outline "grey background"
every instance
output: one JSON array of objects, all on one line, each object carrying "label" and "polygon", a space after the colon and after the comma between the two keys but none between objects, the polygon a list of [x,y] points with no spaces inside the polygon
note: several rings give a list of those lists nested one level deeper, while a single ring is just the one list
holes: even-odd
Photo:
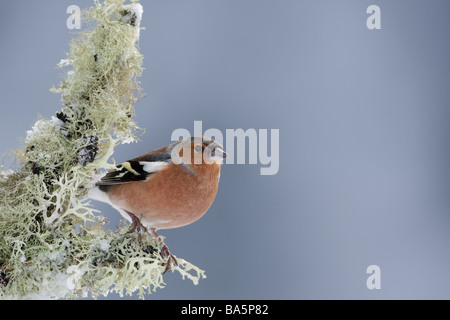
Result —
[{"label": "grey background", "polygon": [[[259,176],[259,165],[224,165],[217,199],[208,213],[196,223],[183,228],[162,231],[172,252],[205,269],[208,277],[197,286],[173,273],[164,277],[168,287],[147,298],[152,299],[382,299],[450,298],[450,219],[449,174],[450,152],[449,133],[450,5],[448,1],[276,0],[145,0],[140,47],[145,57],[145,72],[141,80],[144,91],[148,96],[137,105],[138,124],[147,129],[141,143],[122,146],[115,151],[115,160],[123,161],[152,149],[169,144],[172,131],[177,128],[193,129],[193,120],[202,120],[204,128],[280,129],[280,170],[276,176]],[[48,91],[62,76],[55,66],[64,56],[73,33],[66,28],[66,7],[74,3],[84,8],[92,2],[84,0],[28,1],[3,1],[0,13],[0,153],[14,149],[40,114],[48,118],[61,108],[59,96]],[[382,30],[371,31],[366,28],[366,9],[371,3],[381,6]],[[366,267],[375,263],[381,267],[381,290],[367,290]],[[110,218],[112,228],[119,222],[119,215],[107,206],[97,205]]]}]

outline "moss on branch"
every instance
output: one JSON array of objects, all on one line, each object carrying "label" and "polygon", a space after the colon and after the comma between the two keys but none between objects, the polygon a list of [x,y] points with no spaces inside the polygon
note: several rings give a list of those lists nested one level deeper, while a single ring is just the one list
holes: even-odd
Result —
[{"label": "moss on branch", "polygon": [[[121,295],[137,293],[141,298],[159,288],[164,287],[163,274],[167,261],[160,256],[157,241],[149,235],[144,235],[141,242],[137,241],[137,235],[128,233],[128,225],[121,225],[114,231],[104,229],[105,218],[93,208],[86,194],[98,178],[98,170],[111,168],[114,164],[107,162],[118,144],[137,140],[138,127],[133,119],[134,105],[142,96],[137,78],[141,75],[143,57],[137,47],[139,37],[142,8],[136,1],[129,5],[124,5],[123,0],[107,0],[103,2],[95,1],[93,6],[83,12],[83,22],[92,26],[72,41],[70,51],[58,66],[66,69],[65,78],[54,91],[61,94],[63,108],[50,119],[39,119],[23,140],[23,147],[15,151],[17,167],[13,172],[0,165],[0,299],[36,299],[85,297],[89,292],[93,297],[119,291]],[[195,283],[204,276],[204,272],[183,259],[179,259],[180,265],[174,269]]]}]

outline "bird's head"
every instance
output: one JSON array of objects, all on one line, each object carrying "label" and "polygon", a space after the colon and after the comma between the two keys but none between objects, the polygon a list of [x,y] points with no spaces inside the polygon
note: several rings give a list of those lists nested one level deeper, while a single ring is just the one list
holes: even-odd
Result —
[{"label": "bird's head", "polygon": [[178,164],[183,164],[191,166],[202,165],[209,165],[214,164],[221,165],[223,161],[227,156],[222,145],[213,139],[206,137],[193,137],[176,142],[169,147],[171,153],[172,161]]}]

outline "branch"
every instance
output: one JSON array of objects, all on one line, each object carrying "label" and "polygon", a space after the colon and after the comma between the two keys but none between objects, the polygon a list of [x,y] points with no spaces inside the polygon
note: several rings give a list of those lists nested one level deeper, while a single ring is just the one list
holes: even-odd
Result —
[{"label": "branch", "polygon": [[[13,171],[0,167],[0,299],[36,299],[85,297],[88,293],[95,297],[113,292],[132,295],[137,290],[140,298],[164,286],[163,275],[167,260],[160,256],[157,241],[149,235],[145,235],[140,243],[134,234],[128,233],[128,226],[122,225],[114,231],[102,229],[105,219],[92,206],[86,195],[96,182],[99,170],[114,167],[108,161],[117,145],[137,140],[136,133],[139,129],[133,120],[134,105],[142,96],[137,78],[142,72],[142,56],[135,45],[139,39],[142,6],[134,1],[129,5],[123,5],[124,0],[106,0],[102,3],[96,0],[94,6],[83,12],[86,23],[96,24],[91,30],[83,33],[71,43],[71,51],[59,64],[60,68],[71,67],[57,89],[51,90],[61,94],[63,108],[50,119],[39,119],[23,141],[24,147],[15,151],[19,169]],[[198,280],[205,277],[203,271],[180,258],[181,263],[175,270],[197,284]]]}]

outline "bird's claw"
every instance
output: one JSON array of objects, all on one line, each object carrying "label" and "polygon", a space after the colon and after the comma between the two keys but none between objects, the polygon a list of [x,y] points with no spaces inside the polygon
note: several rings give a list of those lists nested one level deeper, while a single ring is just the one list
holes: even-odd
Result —
[{"label": "bird's claw", "polygon": [[178,266],[178,262],[174,255],[172,254],[167,246],[168,245],[163,244],[160,253],[163,258],[168,258],[167,260],[167,264],[164,273],[165,273],[171,270],[173,265],[176,266]]},{"label": "bird's claw", "polygon": [[130,230],[126,233],[132,233],[136,232],[138,235],[138,240],[140,244],[142,241],[142,231],[146,232],[149,230],[141,223],[140,219],[133,214],[127,211],[126,211],[129,216],[130,216],[132,220],[132,225],[131,223]]}]

